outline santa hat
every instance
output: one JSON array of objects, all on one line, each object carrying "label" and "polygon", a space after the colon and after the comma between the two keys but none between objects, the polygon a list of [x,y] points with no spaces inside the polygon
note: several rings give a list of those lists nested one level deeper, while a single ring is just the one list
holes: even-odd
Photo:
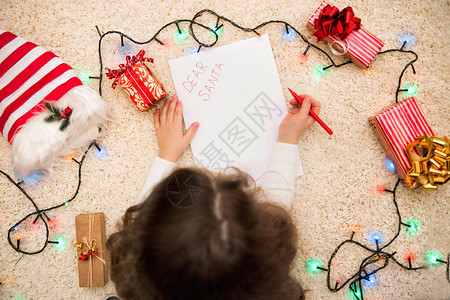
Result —
[{"label": "santa hat", "polygon": [[99,132],[98,128],[106,120],[106,104],[97,93],[87,86],[83,85],[73,69],[53,53],[37,45],[6,31],[0,30],[0,129],[3,135],[12,145],[11,157],[14,168],[23,176],[28,176],[31,172],[42,169],[47,170],[51,169],[59,158],[87,146],[97,137]]}]

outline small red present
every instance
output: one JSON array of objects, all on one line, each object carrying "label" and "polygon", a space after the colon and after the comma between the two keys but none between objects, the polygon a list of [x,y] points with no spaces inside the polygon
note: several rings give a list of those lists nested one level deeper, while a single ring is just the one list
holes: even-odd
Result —
[{"label": "small red present", "polygon": [[126,58],[126,64],[119,65],[119,69],[115,70],[106,69],[106,76],[110,79],[114,79],[112,86],[113,90],[118,82],[129,94],[131,99],[140,111],[144,111],[152,107],[167,94],[163,86],[151,71],[145,64],[145,61],[153,63],[153,58],[144,58],[145,51],[141,50],[138,54],[132,57],[128,56]]},{"label": "small red present", "polygon": [[394,162],[398,176],[405,181],[407,173],[411,168],[412,164],[406,152],[406,147],[411,143],[415,141],[417,137],[424,136],[434,136],[434,133],[424,117],[420,108],[415,98],[412,97],[373,117],[370,117],[369,120],[389,158]]},{"label": "small red present", "polygon": [[[310,18],[307,24],[307,28],[315,32],[313,36],[318,37],[318,42],[323,39],[329,43],[331,48],[335,54],[339,53],[347,55],[353,63],[362,68],[368,67],[371,62],[385,44],[382,41],[366,30],[360,25],[361,20],[355,16],[351,7],[347,7],[341,11],[337,8],[324,1]],[[336,49],[340,51],[333,50]]]}]

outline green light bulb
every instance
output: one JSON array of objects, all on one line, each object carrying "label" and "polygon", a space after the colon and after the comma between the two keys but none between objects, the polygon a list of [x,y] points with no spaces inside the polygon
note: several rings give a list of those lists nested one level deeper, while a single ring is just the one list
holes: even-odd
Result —
[{"label": "green light bulb", "polygon": [[189,35],[187,31],[180,29],[179,31],[177,30],[174,35],[175,40],[180,43],[186,41],[188,39]]},{"label": "green light bulb", "polygon": [[90,78],[90,74],[86,71],[81,69],[77,69],[78,73],[78,77],[84,85],[89,85],[91,83],[92,79]]},{"label": "green light bulb", "polygon": [[63,204],[66,206],[70,205],[69,204],[69,201],[67,201]]},{"label": "green light bulb", "polygon": [[212,30],[215,31],[218,36],[221,36],[222,35],[224,30],[224,26],[222,25],[218,30],[216,26],[212,27]]},{"label": "green light bulb", "polygon": [[421,222],[415,218],[413,217],[412,217],[408,219],[405,224],[407,224],[406,230],[405,233],[407,237],[411,237],[416,235],[419,231],[421,227]]},{"label": "green light bulb", "polygon": [[24,296],[20,295],[21,294],[16,294],[14,298],[14,300],[25,300]]},{"label": "green light bulb", "polygon": [[427,264],[431,267],[436,266],[442,263],[437,260],[442,260],[442,257],[440,253],[431,251],[426,254],[426,258]]},{"label": "green light bulb", "polygon": [[361,295],[361,290],[357,284],[352,284],[349,289],[348,291],[348,295],[350,299],[360,300],[362,298]]},{"label": "green light bulb", "polygon": [[317,274],[321,272],[320,268],[322,268],[322,263],[317,259],[310,259],[305,263],[307,272],[312,276]]},{"label": "green light bulb", "polygon": [[324,65],[319,65],[321,64],[317,65],[313,68],[315,74],[318,75],[322,75],[327,73],[329,71],[322,66]]},{"label": "green light bulb", "polygon": [[58,252],[62,252],[66,250],[67,248],[68,242],[67,238],[61,235],[60,235],[55,238],[56,243],[57,242],[59,243],[55,244],[51,244],[57,249]]},{"label": "green light bulb", "polygon": [[405,89],[408,90],[404,93],[409,96],[413,96],[417,94],[417,86],[414,85],[414,83],[410,83],[406,84]]}]

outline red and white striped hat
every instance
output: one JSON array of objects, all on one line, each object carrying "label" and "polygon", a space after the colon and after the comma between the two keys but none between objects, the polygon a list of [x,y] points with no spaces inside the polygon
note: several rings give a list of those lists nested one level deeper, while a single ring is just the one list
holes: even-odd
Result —
[{"label": "red and white striped hat", "polygon": [[[0,129],[3,135],[12,146],[11,153],[12,163],[18,173],[25,176],[38,169],[49,170],[54,166],[57,158],[80,150],[90,144],[98,135],[98,127],[106,120],[106,104],[97,93],[87,86],[83,85],[73,69],[53,53],[12,33],[0,29]],[[60,115],[66,122],[64,128],[60,126],[59,122],[50,122],[48,116],[62,111]],[[70,123],[66,118],[65,111],[70,115]],[[51,107],[46,108],[45,103],[49,103]]]},{"label": "red and white striped hat", "polygon": [[71,89],[82,84],[73,69],[53,53],[35,44],[17,36],[12,33],[0,30],[0,129],[4,137],[11,143],[14,136],[21,128],[25,124],[29,118],[45,109],[43,102],[50,102],[58,100]]}]

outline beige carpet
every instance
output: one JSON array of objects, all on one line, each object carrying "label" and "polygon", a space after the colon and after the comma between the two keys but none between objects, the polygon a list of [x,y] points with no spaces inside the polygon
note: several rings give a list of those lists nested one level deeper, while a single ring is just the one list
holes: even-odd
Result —
[{"label": "beige carpet", "polygon": [[[308,291],[307,299],[348,299],[347,288],[337,293],[328,292],[325,273],[310,277],[304,269],[305,261],[312,256],[326,263],[337,245],[351,235],[347,225],[355,221],[362,227],[354,239],[366,244],[369,232],[375,229],[382,232],[386,240],[391,239],[397,229],[397,218],[390,194],[376,195],[374,185],[381,183],[393,188],[397,178],[384,169],[385,152],[366,120],[394,103],[398,76],[412,55],[388,54],[375,58],[370,75],[353,65],[331,70],[318,81],[313,79],[312,67],[319,63],[326,63],[326,56],[310,50],[308,63],[299,64],[295,57],[306,48],[299,38],[291,44],[281,40],[282,26],[270,25],[259,31],[269,35],[285,96],[289,98],[287,87],[312,95],[322,103],[321,117],[336,133],[331,137],[316,124],[299,140],[299,149],[306,175],[297,180],[296,198],[292,212],[300,236],[298,257],[293,268],[293,274]],[[103,83],[103,97],[109,104],[111,121],[99,143],[107,148],[109,156],[102,162],[89,153],[83,166],[81,190],[76,200],[68,206],[50,212],[49,216],[62,222],[59,228],[50,231],[50,239],[62,234],[69,242],[69,247],[60,253],[51,245],[38,255],[20,257],[7,243],[7,230],[16,222],[33,210],[28,200],[4,177],[0,177],[0,280],[7,280],[0,288],[0,299],[100,299],[115,293],[112,282],[101,288],[79,288],[76,252],[70,245],[75,239],[75,216],[81,213],[105,212],[107,234],[113,233],[116,223],[127,208],[134,203],[151,164],[158,151],[153,123],[153,111],[140,113],[123,90],[110,88],[111,82],[106,79]],[[97,75],[99,71],[97,24],[102,32],[119,30],[140,41],[147,40],[163,25],[176,19],[190,19],[199,9],[208,8],[249,28],[270,19],[285,20],[310,37],[305,25],[308,18],[321,2],[317,0],[277,1],[123,1],[62,1],[38,0],[19,1],[1,0],[0,27],[53,51],[73,67]],[[386,43],[384,49],[397,48],[396,34],[403,29],[411,29],[421,36],[413,49],[419,56],[415,75],[408,69],[403,82],[414,80],[420,85],[417,98],[430,125],[438,136],[450,135],[449,122],[450,111],[448,69],[449,2],[445,0],[427,1],[410,0],[346,1],[339,0],[332,3],[341,8],[351,4],[365,27]],[[449,221],[450,183],[435,192],[411,191],[401,185],[398,189],[398,204],[404,220],[414,216],[422,222],[421,232],[415,238],[406,238],[403,232],[388,250],[398,250],[401,262],[407,249],[418,253],[414,265],[425,265],[424,254],[430,250],[439,251],[445,258],[450,250]],[[450,285],[445,278],[445,266],[417,271],[406,271],[392,263],[378,273],[378,286],[365,292],[365,299],[450,299]],[[76,186],[77,165],[68,161],[55,171],[55,175],[33,188],[26,188],[40,207],[48,207],[63,202],[71,196]],[[167,60],[184,55],[187,48],[195,44],[192,38],[178,46],[172,39],[176,26],[163,30],[159,38],[170,43],[166,48],[154,43],[142,47],[156,60],[153,69],[170,93],[175,93]],[[344,279],[355,272],[366,253],[356,248],[350,247],[338,255],[331,280]],[[117,50],[121,40],[115,34],[105,38],[102,52],[105,67],[114,67],[123,61],[123,55]],[[218,46],[255,36],[226,25]],[[44,232],[40,229],[23,229],[22,248],[33,247],[42,242]],[[10,163],[10,146],[5,139],[0,139],[0,168],[9,174],[13,174]],[[180,160],[180,165],[186,166],[194,164],[189,149]],[[213,26],[216,20],[204,17],[205,25]],[[99,82],[94,80],[89,86],[97,90]]]}]

